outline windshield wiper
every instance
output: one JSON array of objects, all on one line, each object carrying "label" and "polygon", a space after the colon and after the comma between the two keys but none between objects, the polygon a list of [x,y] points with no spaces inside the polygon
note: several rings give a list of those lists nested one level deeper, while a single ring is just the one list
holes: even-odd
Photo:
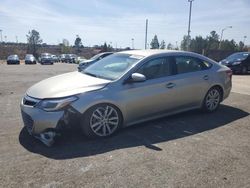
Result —
[{"label": "windshield wiper", "polygon": [[97,75],[87,72],[83,72],[84,74],[89,75],[95,77],[99,77]]},{"label": "windshield wiper", "polygon": [[87,72],[83,72],[84,74],[92,76],[98,78],[109,80],[113,80],[113,79],[105,77],[100,75],[96,75],[92,73]]}]

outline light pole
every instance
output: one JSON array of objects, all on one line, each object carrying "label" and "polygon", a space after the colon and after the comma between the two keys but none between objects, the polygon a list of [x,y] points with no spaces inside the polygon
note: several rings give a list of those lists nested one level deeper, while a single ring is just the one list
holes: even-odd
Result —
[{"label": "light pole", "polygon": [[146,25],[145,38],[145,49],[147,49],[147,40],[148,26],[148,19],[146,19]]},{"label": "light pole", "polygon": [[131,39],[132,43],[132,49],[134,49],[134,38]]},{"label": "light pole", "polygon": [[219,49],[221,49],[221,45],[223,37],[223,34],[226,29],[231,28],[232,28],[232,26],[228,26],[224,28],[221,30],[221,36],[219,45]]},{"label": "light pole", "polygon": [[1,36],[1,44],[3,42],[2,39],[2,30],[0,30]]},{"label": "light pole", "polygon": [[190,34],[191,30],[190,29],[191,21],[192,7],[192,2],[195,0],[188,0],[189,4],[190,2],[189,16],[188,31],[188,35],[187,48],[188,52],[190,49]]}]

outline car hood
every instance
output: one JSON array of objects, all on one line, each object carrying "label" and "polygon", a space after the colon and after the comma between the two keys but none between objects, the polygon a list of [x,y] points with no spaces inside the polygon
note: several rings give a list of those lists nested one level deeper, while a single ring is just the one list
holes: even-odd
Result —
[{"label": "car hood", "polygon": [[49,98],[57,98],[64,97],[77,94],[86,92],[100,89],[104,87],[106,85],[112,81],[108,80],[107,80],[94,77],[78,72],[72,72],[68,73],[49,78],[39,82],[31,87],[27,90],[27,94],[28,96],[40,99]]}]

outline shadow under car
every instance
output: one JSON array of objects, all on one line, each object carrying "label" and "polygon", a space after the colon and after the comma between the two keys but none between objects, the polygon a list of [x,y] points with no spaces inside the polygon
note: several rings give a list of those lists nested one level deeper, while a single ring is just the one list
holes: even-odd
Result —
[{"label": "shadow under car", "polygon": [[65,132],[56,142],[53,146],[49,148],[42,144],[41,142],[29,135],[25,128],[22,129],[19,136],[19,141],[22,146],[31,152],[39,154],[49,158],[60,160],[80,157],[84,157],[108,152],[113,150],[134,147],[143,146],[156,151],[161,151],[162,149],[154,145],[155,144],[169,141],[189,136],[223,126],[249,115],[249,113],[234,107],[225,105],[221,105],[219,109],[214,113],[204,113],[198,110],[191,111],[147,122],[138,124],[137,125],[122,129],[116,134],[107,138],[93,139],[89,139],[83,136],[80,131],[72,130]]}]

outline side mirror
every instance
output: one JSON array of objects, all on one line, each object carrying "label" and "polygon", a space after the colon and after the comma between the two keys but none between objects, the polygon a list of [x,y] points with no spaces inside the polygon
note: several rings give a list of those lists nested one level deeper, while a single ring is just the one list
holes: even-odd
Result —
[{"label": "side mirror", "polygon": [[130,81],[133,82],[142,82],[146,81],[146,79],[145,75],[138,73],[133,73],[131,76],[131,77]]}]

